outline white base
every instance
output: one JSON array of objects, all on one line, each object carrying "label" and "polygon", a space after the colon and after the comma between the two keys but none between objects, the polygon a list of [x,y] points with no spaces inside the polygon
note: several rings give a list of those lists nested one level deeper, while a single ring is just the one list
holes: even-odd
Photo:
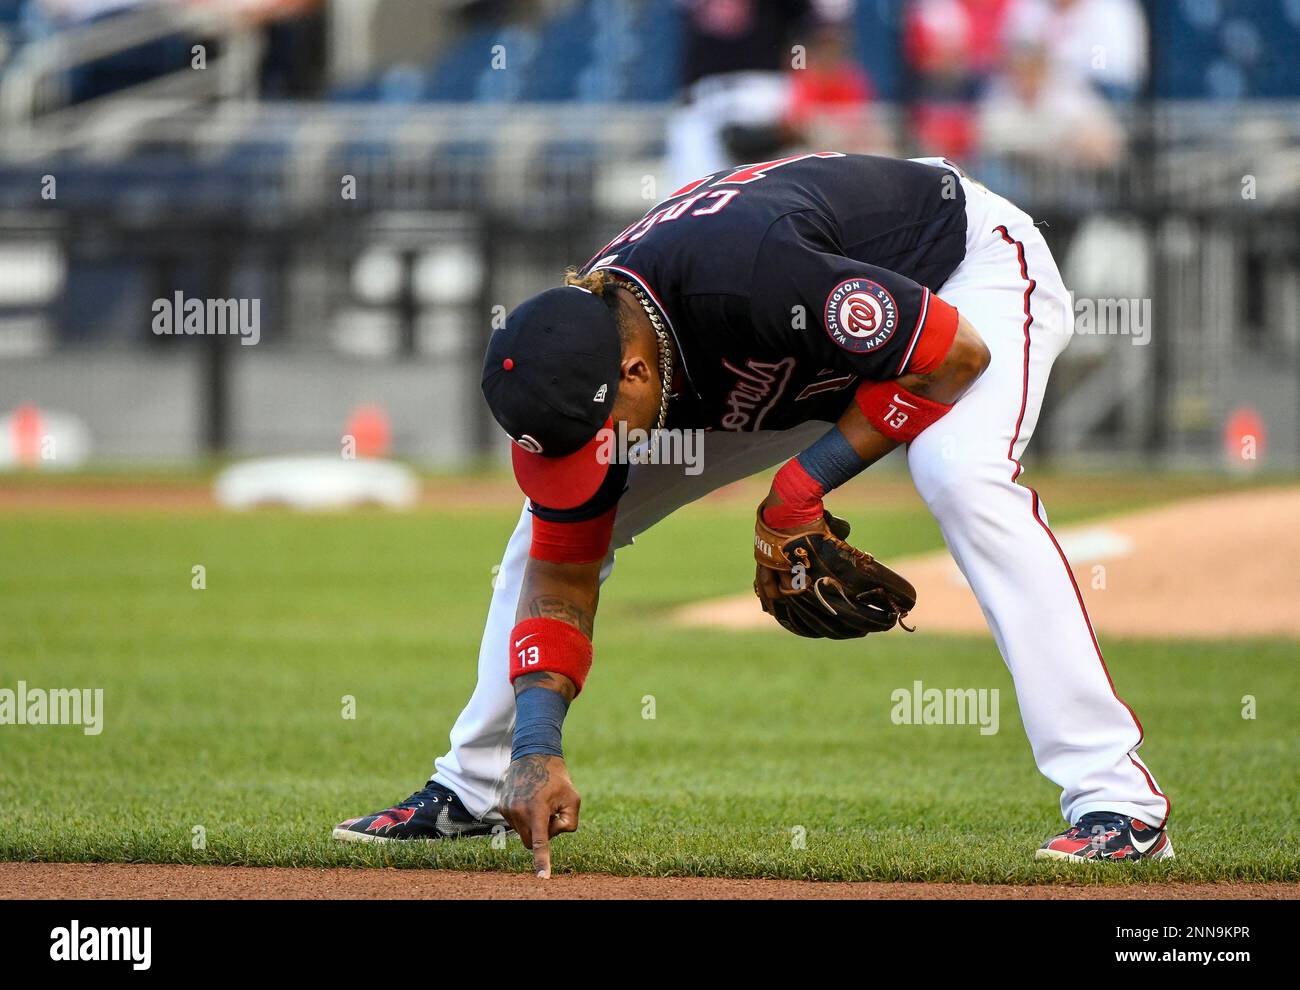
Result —
[{"label": "white base", "polygon": [[368,504],[373,504],[395,509],[409,508],[417,502],[420,484],[413,471],[401,464],[377,460],[345,460],[338,456],[269,458],[248,461],[228,467],[217,478],[214,486],[217,502],[226,508],[245,509],[263,505],[281,505],[308,511],[333,510]]}]

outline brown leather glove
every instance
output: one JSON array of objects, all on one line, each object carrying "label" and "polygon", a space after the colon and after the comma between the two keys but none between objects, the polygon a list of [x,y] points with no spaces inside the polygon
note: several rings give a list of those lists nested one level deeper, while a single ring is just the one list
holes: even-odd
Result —
[{"label": "brown leather glove", "polygon": [[905,618],[915,605],[916,591],[907,580],[866,553],[846,543],[850,524],[825,512],[819,523],[797,533],[777,533],[764,523],[760,507],[756,524],[755,547],[757,570],[754,588],[763,608],[785,628],[798,635],[813,638],[848,639],[889,630]]}]

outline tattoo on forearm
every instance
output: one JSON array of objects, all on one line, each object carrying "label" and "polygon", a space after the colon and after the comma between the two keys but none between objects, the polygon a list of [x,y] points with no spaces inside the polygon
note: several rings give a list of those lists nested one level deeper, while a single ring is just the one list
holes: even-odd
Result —
[{"label": "tattoo on forearm", "polygon": [[546,671],[538,671],[520,675],[514,679],[514,694],[518,695],[528,688],[537,687],[543,687],[557,692],[571,702],[575,696],[576,688],[572,681],[565,676]]},{"label": "tattoo on forearm", "polygon": [[594,630],[594,614],[581,608],[566,599],[554,596],[539,596],[531,601],[528,608],[530,616],[535,617],[556,619],[577,627],[588,639],[592,638]]},{"label": "tattoo on forearm", "polygon": [[517,804],[526,804],[532,801],[538,792],[549,783],[550,776],[547,764],[548,757],[539,753],[519,758],[511,764],[506,777],[503,806],[508,807]]}]

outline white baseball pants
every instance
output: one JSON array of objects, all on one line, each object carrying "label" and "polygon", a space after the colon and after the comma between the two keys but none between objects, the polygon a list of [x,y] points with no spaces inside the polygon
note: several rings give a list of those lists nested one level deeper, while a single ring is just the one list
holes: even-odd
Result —
[{"label": "white baseball pants", "polygon": [[[1068,295],[1044,240],[1027,214],[974,182],[961,179],[968,200],[967,256],[938,293],[977,329],[991,351],[991,366],[952,410],[909,445],[908,464],[917,489],[938,522],[949,549],[977,597],[1013,680],[1023,721],[1039,770],[1062,788],[1061,811],[1071,824],[1090,811],[1113,810],[1161,827],[1171,806],[1136,753],[1143,732],[1131,710],[1115,693],[1080,594],[1036,492],[1017,483],[1021,456],[1035,428],[1051,365],[1071,339],[1073,314]],[[450,733],[451,751],[437,760],[434,779],[455,791],[472,814],[496,819],[500,781],[509,763],[515,710],[506,654],[531,539],[531,516],[525,509],[505,550],[480,647],[477,688]],[[716,489],[791,458],[828,429],[816,421],[792,430],[709,434],[703,473],[689,477],[676,465],[634,465],[616,519],[612,549],[601,572],[602,582],[613,570],[614,552],[678,508]]]}]

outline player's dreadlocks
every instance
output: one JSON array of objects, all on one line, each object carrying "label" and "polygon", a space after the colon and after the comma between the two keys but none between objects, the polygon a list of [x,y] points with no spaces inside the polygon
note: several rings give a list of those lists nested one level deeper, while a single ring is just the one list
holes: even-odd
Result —
[{"label": "player's dreadlocks", "polygon": [[616,295],[611,291],[618,283],[607,271],[598,269],[582,275],[576,267],[571,266],[564,271],[564,284],[586,290],[599,297],[614,311],[621,343],[625,348],[633,336],[633,330],[627,315],[618,304]]},{"label": "player's dreadlocks", "polygon": [[571,266],[564,271],[563,281],[565,285],[581,288],[604,298],[606,289],[613,285],[613,280],[609,277],[609,273],[602,269],[597,269],[582,275],[577,267]]}]

